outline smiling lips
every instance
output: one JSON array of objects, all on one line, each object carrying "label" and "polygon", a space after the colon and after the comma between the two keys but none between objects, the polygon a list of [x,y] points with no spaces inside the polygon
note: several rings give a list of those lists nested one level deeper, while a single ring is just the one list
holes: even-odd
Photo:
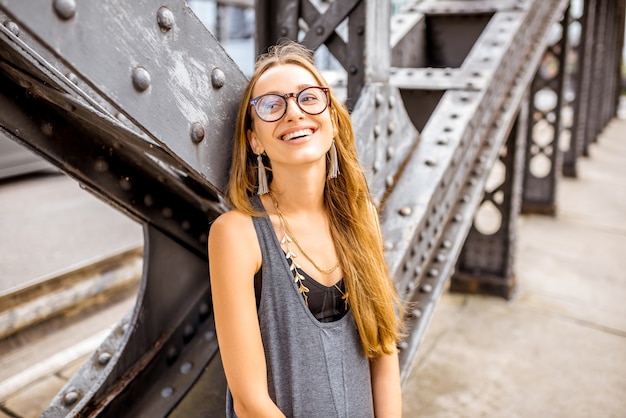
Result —
[{"label": "smiling lips", "polygon": [[283,135],[282,140],[286,142],[294,139],[306,136],[313,134],[313,130],[311,129],[302,129]]}]

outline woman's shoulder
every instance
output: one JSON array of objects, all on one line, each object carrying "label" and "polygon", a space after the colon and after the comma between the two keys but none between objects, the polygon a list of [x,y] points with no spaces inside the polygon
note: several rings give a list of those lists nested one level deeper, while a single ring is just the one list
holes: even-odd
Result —
[{"label": "woman's shoulder", "polygon": [[235,209],[222,214],[212,222],[209,232],[209,253],[219,259],[227,260],[238,259],[241,265],[241,260],[245,260],[249,261],[255,265],[260,264],[260,248],[256,236],[256,232],[251,216]]},{"label": "woman's shoulder", "polygon": [[210,234],[215,234],[233,236],[247,235],[254,232],[254,228],[251,216],[244,213],[237,209],[233,209],[219,215],[211,224]]}]

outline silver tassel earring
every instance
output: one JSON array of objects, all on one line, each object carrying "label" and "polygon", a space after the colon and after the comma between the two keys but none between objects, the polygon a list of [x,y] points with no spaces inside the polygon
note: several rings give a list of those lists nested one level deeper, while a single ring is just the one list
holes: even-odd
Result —
[{"label": "silver tassel earring", "polygon": [[338,159],[337,151],[334,138],[329,151],[330,153],[330,159],[328,175],[328,179],[332,179],[337,178],[340,173]]},{"label": "silver tassel earring", "polygon": [[259,186],[258,184],[258,190],[257,195],[261,195],[269,193],[267,175],[263,162],[262,155],[260,152],[257,156],[257,164],[258,162],[257,169],[258,169],[257,174]]}]

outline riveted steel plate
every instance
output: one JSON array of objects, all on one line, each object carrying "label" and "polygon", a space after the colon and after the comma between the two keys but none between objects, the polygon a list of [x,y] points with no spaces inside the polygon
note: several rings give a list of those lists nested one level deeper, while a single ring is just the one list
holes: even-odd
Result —
[{"label": "riveted steel plate", "polygon": [[231,140],[239,97],[245,81],[244,76],[219,43],[204,27],[184,1],[146,1],[129,3],[119,0],[75,3],[75,10],[68,16],[53,7],[51,1],[43,8],[40,1],[22,0],[3,0],[0,4],[8,15],[45,44],[77,74],[93,83],[93,88],[98,91],[156,142],[169,151],[185,166],[219,190],[224,190],[230,161]]}]

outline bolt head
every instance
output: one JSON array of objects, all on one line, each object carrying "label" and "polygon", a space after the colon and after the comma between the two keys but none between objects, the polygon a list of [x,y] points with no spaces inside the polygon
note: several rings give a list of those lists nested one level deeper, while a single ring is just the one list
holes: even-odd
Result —
[{"label": "bolt head", "polygon": [[132,79],[133,85],[137,91],[142,92],[148,89],[151,83],[151,79],[150,75],[147,70],[141,67],[138,67],[133,70]]},{"label": "bolt head", "polygon": [[14,22],[12,21],[6,21],[4,25],[13,35],[18,36],[19,36],[20,30],[19,26]]},{"label": "bolt head", "polygon": [[76,4],[75,0],[53,0],[53,6],[54,10],[58,17],[64,20],[69,20],[75,15],[76,11]]},{"label": "bolt head", "polygon": [[211,73],[211,80],[213,87],[218,88],[220,88],[224,86],[225,82],[225,75],[223,71],[217,68],[215,68]]},{"label": "bolt head", "polygon": [[191,131],[191,137],[193,142],[195,143],[199,143],[204,139],[205,135],[205,130],[204,125],[200,122],[195,122],[192,124]]},{"label": "bolt head", "polygon": [[157,13],[157,22],[162,32],[166,32],[172,29],[174,22],[174,15],[170,9],[166,7],[161,7]]}]

